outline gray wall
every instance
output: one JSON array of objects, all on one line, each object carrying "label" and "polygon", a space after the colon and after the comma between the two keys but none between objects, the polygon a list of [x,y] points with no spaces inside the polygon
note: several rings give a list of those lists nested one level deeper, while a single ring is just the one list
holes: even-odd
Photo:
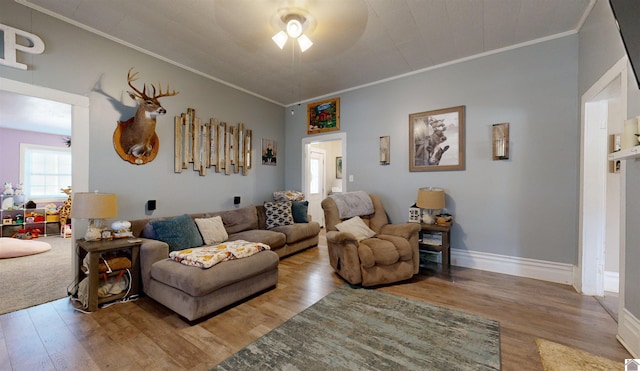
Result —
[{"label": "gray wall", "polygon": [[[493,55],[341,94],[341,130],[348,135],[347,153],[343,154],[347,173],[355,176],[347,190],[364,190],[381,195],[392,221],[403,222],[420,186],[441,186],[447,190],[447,206],[456,218],[452,241],[455,248],[574,264],[577,258],[579,144],[579,97],[624,53],[606,0],[599,0],[580,34]],[[270,199],[272,191],[285,188],[301,189],[301,140],[306,136],[304,105],[294,107],[295,116],[286,109],[206,79],[7,0],[0,0],[2,23],[40,35],[47,47],[43,55],[23,56],[20,61],[30,64],[29,72],[0,66],[0,77],[88,96],[91,102],[90,133],[90,188],[119,194],[120,217],[128,219],[143,217],[145,200],[158,199],[157,216],[232,207],[232,196],[241,195],[245,205]],[[177,175],[173,171],[173,117],[193,106],[200,118],[213,118],[233,124],[241,122],[254,131],[254,155],[258,156],[261,138],[276,139],[284,155],[276,167],[257,164],[248,176],[212,174],[202,177],[189,170]],[[110,98],[119,99],[126,88],[126,71],[134,65],[144,81],[170,83],[181,94],[161,100],[169,113],[159,120],[157,131],[162,145],[155,161],[141,166],[130,165],[116,156],[111,139],[116,121],[133,115],[133,110],[112,105]],[[466,170],[441,172],[408,172],[408,114],[459,105],[466,105]],[[630,264],[640,259],[634,228],[627,228],[626,303],[635,315],[640,316],[640,297],[637,285],[640,273]],[[501,122],[511,123],[511,157],[509,161],[491,161],[490,125]],[[391,166],[378,165],[378,138],[384,135],[391,135]],[[640,114],[640,95],[634,81],[629,82],[628,117]],[[627,187],[633,190],[640,182],[640,167],[629,166]],[[640,207],[627,207],[627,227],[639,224]]]},{"label": "gray wall", "polygon": [[[598,0],[585,24],[580,32],[579,89],[580,97],[610,68],[626,53],[607,0]],[[640,317],[640,286],[636,283],[640,282],[640,272],[637,268],[637,263],[640,259],[640,232],[637,227],[640,223],[640,201],[636,195],[636,191],[640,185],[640,167],[636,161],[627,161],[626,182],[626,200],[625,273],[625,306],[635,317]],[[629,67],[628,79],[627,104],[627,119],[640,115],[640,93],[632,71]]]},{"label": "gray wall", "polygon": [[[408,219],[408,209],[415,201],[418,188],[428,186],[444,187],[447,195],[447,207],[456,218],[451,240],[454,248],[573,264],[577,262],[577,245],[578,153],[579,143],[577,91],[578,35],[567,37],[480,58],[373,86],[341,94],[341,131],[347,132],[347,152],[344,156],[347,173],[354,176],[354,182],[348,184],[348,191],[360,190],[380,194],[392,222],[402,222]],[[466,105],[466,171],[409,172],[408,131],[408,114],[450,107]],[[306,135],[304,107],[295,107],[295,115],[286,115],[287,156],[286,188],[301,189],[301,141]],[[492,123],[510,122],[510,161],[492,161],[490,139]],[[391,165],[379,166],[379,136],[391,136]]]},{"label": "gray wall", "polygon": [[[284,144],[283,108],[187,71],[25,7],[10,0],[0,0],[0,22],[38,35],[45,41],[46,49],[43,55],[21,55],[21,61],[29,65],[28,72],[0,65],[0,77],[90,97],[90,145],[89,161],[90,165],[89,188],[118,194],[119,218],[132,219],[144,217],[146,200],[155,199],[158,207],[153,216],[175,215],[179,213],[226,209],[233,207],[233,196],[242,196],[242,206],[272,199],[272,191],[283,189],[285,166],[262,166],[259,161],[261,138],[266,137]],[[237,173],[228,176],[210,171],[204,177],[191,170],[178,174],[173,172],[174,144],[173,117],[187,111],[189,107],[196,109],[196,115],[205,121],[212,117],[234,125],[242,121],[246,128],[253,130],[254,166],[247,177]],[[122,106],[118,101],[128,88],[126,78],[128,69],[133,66],[139,73],[139,83],[145,82],[168,84],[180,92],[178,96],[161,98],[161,102],[167,110],[167,114],[159,118],[156,130],[160,140],[160,150],[155,160],[145,165],[137,166],[124,161],[117,155],[113,147],[112,136],[118,120],[125,120],[134,115],[135,108]]]}]

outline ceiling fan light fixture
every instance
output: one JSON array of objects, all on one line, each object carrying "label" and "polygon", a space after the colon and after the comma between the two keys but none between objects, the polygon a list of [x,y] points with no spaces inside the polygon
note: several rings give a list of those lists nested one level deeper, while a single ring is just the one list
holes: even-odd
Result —
[{"label": "ceiling fan light fixture", "polygon": [[298,43],[298,44],[302,52],[304,52],[308,49],[313,45],[313,42],[304,34],[303,34],[297,39]]},{"label": "ceiling fan light fixture", "polygon": [[283,31],[281,31],[272,37],[272,39],[280,49],[283,49],[286,42],[288,38],[288,34]]},{"label": "ceiling fan light fixture", "polygon": [[302,11],[298,9],[299,10],[289,10],[289,12],[280,12],[276,19],[277,28],[281,29],[272,39],[280,49],[283,49],[288,39],[289,38],[298,40],[298,44],[302,52],[303,52],[310,48],[314,43],[304,34],[305,31],[310,30],[312,31],[314,27],[314,19]]},{"label": "ceiling fan light fixture", "polygon": [[294,18],[287,21],[286,29],[288,36],[295,39],[299,37],[302,33],[302,25],[301,21],[296,18]]}]

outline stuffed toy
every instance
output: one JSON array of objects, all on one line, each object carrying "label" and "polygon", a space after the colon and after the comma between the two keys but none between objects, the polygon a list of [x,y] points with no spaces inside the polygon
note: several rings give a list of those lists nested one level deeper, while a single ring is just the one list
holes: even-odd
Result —
[{"label": "stuffed toy", "polygon": [[14,190],[15,195],[24,195],[23,187],[23,183],[19,183],[16,187],[15,192]]},{"label": "stuffed toy", "polygon": [[13,195],[14,193],[14,191],[12,187],[12,183],[10,182],[5,182],[4,185],[4,189],[2,194],[5,195]]}]

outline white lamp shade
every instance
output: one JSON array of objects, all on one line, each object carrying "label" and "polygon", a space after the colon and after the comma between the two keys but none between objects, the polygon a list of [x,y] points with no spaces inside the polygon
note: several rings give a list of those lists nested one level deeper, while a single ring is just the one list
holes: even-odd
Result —
[{"label": "white lamp shade", "polygon": [[419,188],[418,195],[416,205],[423,209],[441,209],[445,207],[445,194],[443,189],[439,188],[432,188],[428,187],[426,188]]},{"label": "white lamp shade", "polygon": [[303,34],[297,39],[298,41],[298,43],[301,50],[303,52],[310,48],[313,44],[313,42],[304,34]]},{"label": "white lamp shade", "polygon": [[286,42],[288,38],[287,34],[283,31],[281,31],[272,37],[272,40],[277,44],[280,49],[283,49]]},{"label": "white lamp shade", "polygon": [[103,219],[112,218],[117,216],[117,198],[115,194],[87,193],[79,192],[81,193],[74,193],[72,201],[71,212],[70,216],[73,218],[84,219]]}]

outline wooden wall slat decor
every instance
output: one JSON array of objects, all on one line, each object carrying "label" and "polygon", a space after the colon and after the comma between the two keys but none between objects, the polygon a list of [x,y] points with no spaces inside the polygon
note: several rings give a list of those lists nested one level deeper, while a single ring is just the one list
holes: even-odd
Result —
[{"label": "wooden wall slat decor", "polygon": [[215,172],[219,173],[224,170],[225,175],[230,175],[233,166],[233,173],[241,173],[246,176],[252,164],[252,139],[251,130],[245,128],[244,123],[239,123],[235,126],[227,126],[226,122],[217,123],[216,118],[211,118],[208,123],[203,123],[201,119],[195,116],[195,109],[188,107],[187,112],[175,117],[174,124],[174,172],[180,173],[192,163],[194,171],[198,171],[201,176],[205,176],[208,168],[215,167]]}]

